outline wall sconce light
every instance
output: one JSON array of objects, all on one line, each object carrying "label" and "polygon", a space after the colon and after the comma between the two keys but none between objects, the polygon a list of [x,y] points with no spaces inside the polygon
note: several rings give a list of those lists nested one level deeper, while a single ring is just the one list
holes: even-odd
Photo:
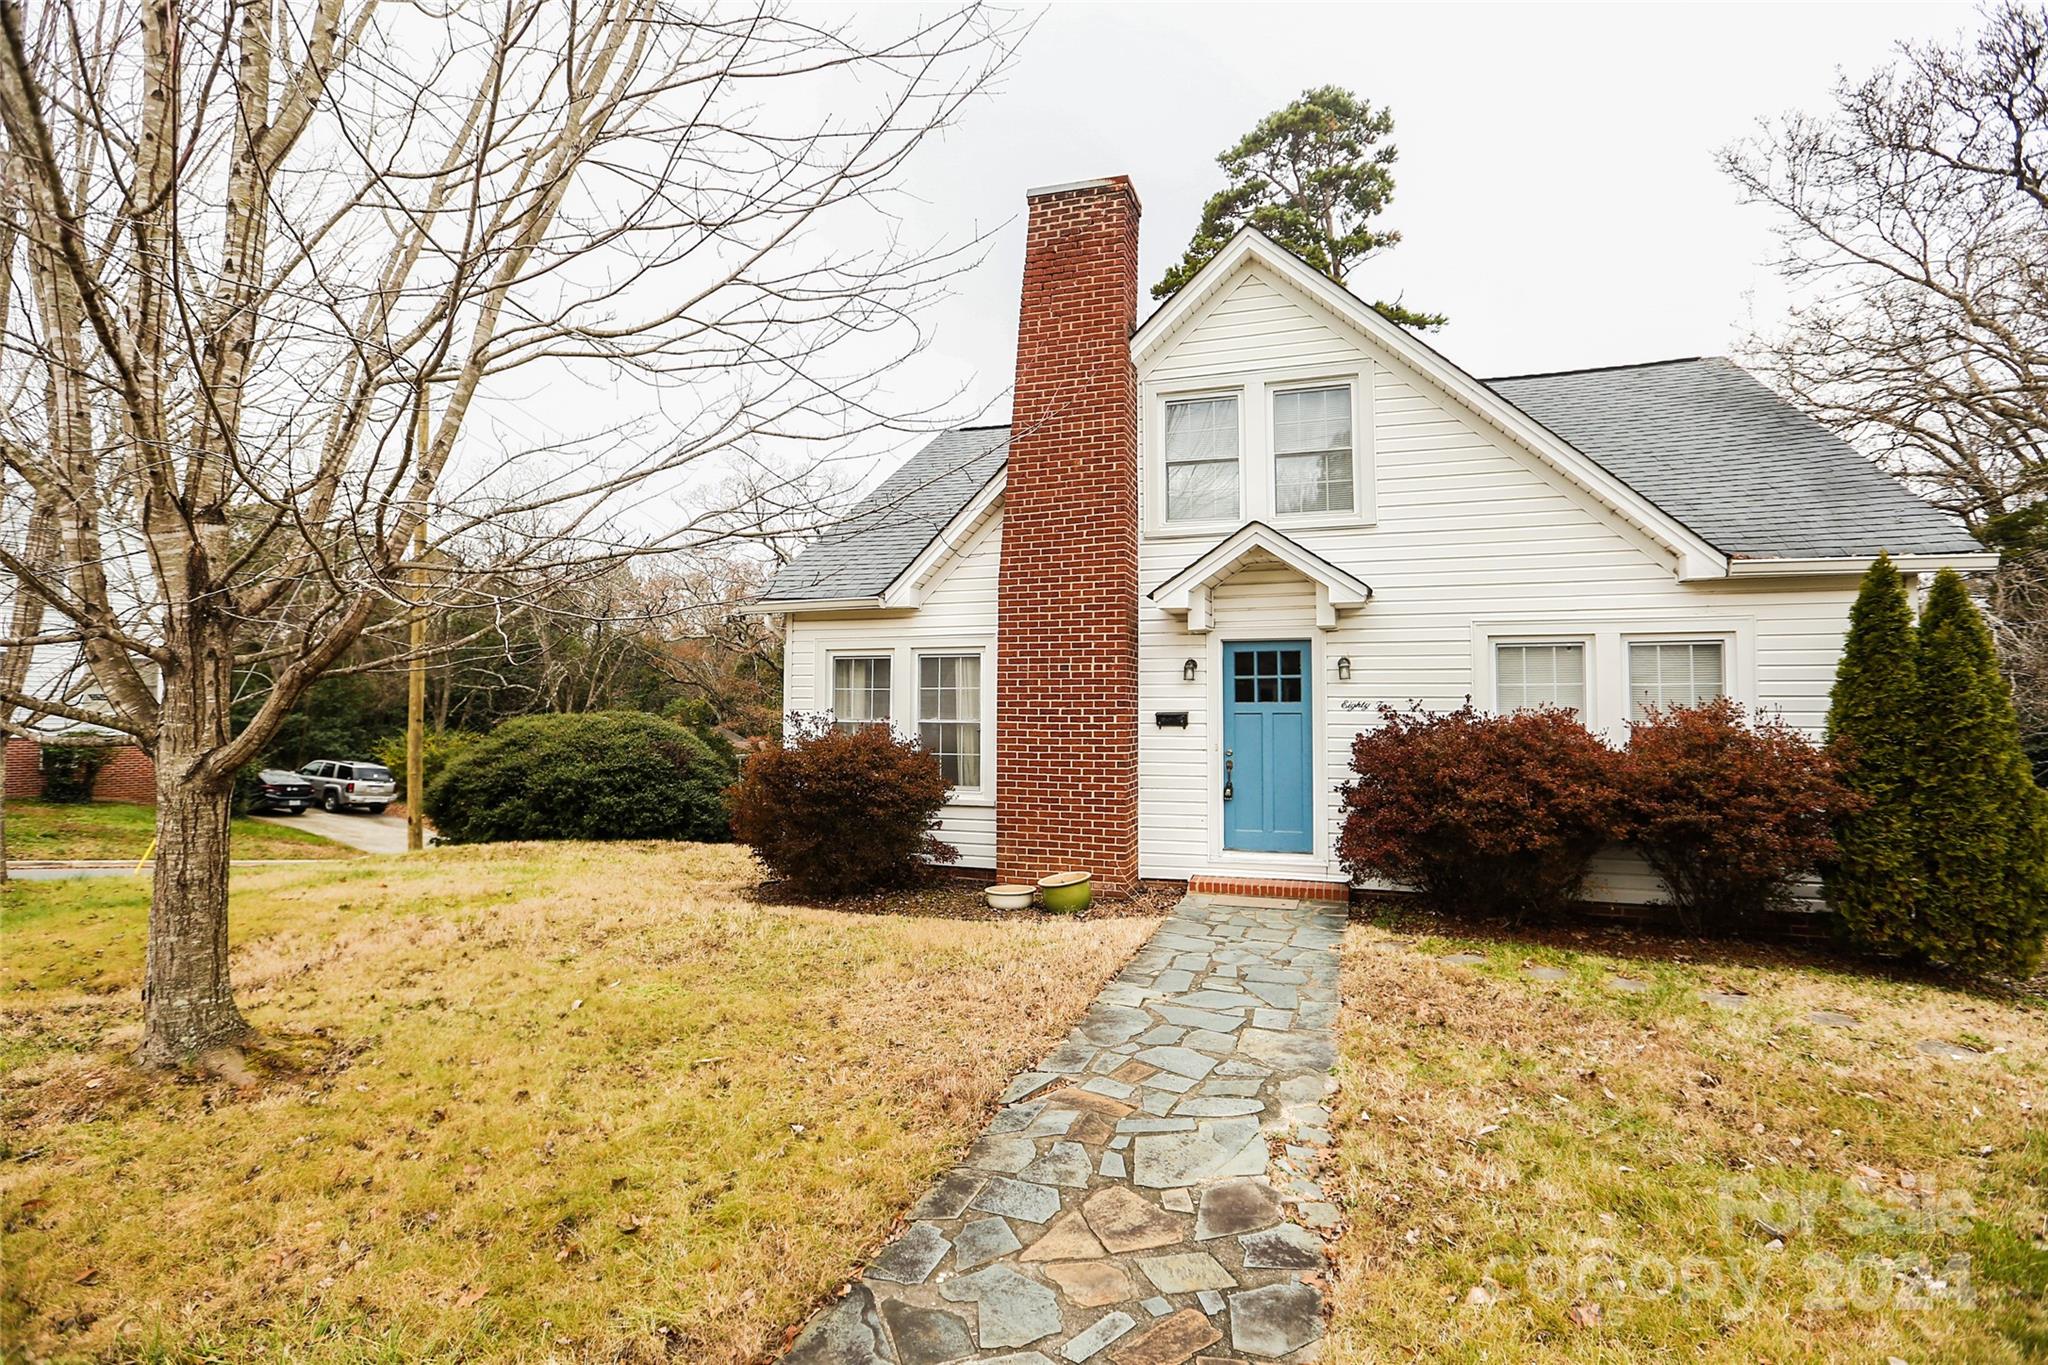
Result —
[{"label": "wall sconce light", "polygon": [[1198,664],[1194,658],[1189,658],[1183,663],[1182,674],[1184,682],[1192,682],[1196,680]]},{"label": "wall sconce light", "polygon": [[1345,656],[1338,659],[1336,667],[1338,680],[1342,682],[1350,682],[1352,673],[1352,666],[1349,657]]}]

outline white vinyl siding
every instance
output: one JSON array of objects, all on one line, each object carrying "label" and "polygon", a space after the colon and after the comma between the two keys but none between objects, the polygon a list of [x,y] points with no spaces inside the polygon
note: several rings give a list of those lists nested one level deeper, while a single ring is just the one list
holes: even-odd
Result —
[{"label": "white vinyl siding", "polygon": [[1169,522],[1222,521],[1236,518],[1239,511],[1239,400],[1233,396],[1216,396],[1169,401],[1165,406],[1164,456],[1166,517]]},{"label": "white vinyl siding", "polygon": [[1497,643],[1494,648],[1496,707],[1502,714],[1544,706],[1561,707],[1579,715],[1586,711],[1586,646],[1580,642],[1564,643]]},{"label": "white vinyl siding", "polygon": [[980,788],[981,780],[982,727],[981,662],[979,654],[928,655],[919,656],[918,710],[919,736],[922,746],[937,757],[949,783],[957,788]]},{"label": "white vinyl siding", "polygon": [[1275,511],[1280,516],[1351,511],[1354,505],[1354,470],[1352,390],[1349,384],[1303,389],[1280,390],[1273,395]]},{"label": "white vinyl siding", "polygon": [[[1855,581],[1682,583],[1672,556],[1401,363],[1256,266],[1218,290],[1216,299],[1145,363],[1139,382],[1160,396],[1216,390],[1248,377],[1273,376],[1283,392],[1357,373],[1358,514],[1352,519],[1285,521],[1279,530],[1374,587],[1369,606],[1339,615],[1336,630],[1318,631],[1315,589],[1297,574],[1271,561],[1249,563],[1210,590],[1213,632],[1200,635],[1143,597],[1212,546],[1220,535],[1187,536],[1149,520],[1140,549],[1140,875],[1161,880],[1223,870],[1343,877],[1333,851],[1342,813],[1335,794],[1325,794],[1316,854],[1283,868],[1228,858],[1220,848],[1221,729],[1214,719],[1223,638],[1313,640],[1320,732],[1315,781],[1324,794],[1346,778],[1353,736],[1377,723],[1377,706],[1496,707],[1495,644],[1583,642],[1586,722],[1614,745],[1627,741],[1630,644],[1721,639],[1728,696],[1781,710],[1789,723],[1820,734]],[[1596,860],[1588,897],[1643,904],[1667,897],[1654,873],[1631,851],[1616,848]],[[1157,726],[1159,712],[1188,712],[1187,728]],[[1196,679],[1182,678],[1186,660],[1197,660]]]},{"label": "white vinyl siding", "polygon": [[832,659],[832,709],[834,724],[840,729],[855,729],[874,724],[887,725],[892,718],[892,660],[889,656],[841,655]]},{"label": "white vinyl siding", "polygon": [[1717,641],[1680,641],[1632,642],[1629,647],[1629,689],[1632,719],[1643,720],[1652,708],[1690,707],[1727,694],[1724,643]]}]

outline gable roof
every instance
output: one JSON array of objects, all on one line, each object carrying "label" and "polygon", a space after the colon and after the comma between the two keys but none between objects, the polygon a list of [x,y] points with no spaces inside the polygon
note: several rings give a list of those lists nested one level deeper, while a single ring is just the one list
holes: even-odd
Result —
[{"label": "gable roof", "polygon": [[779,571],[761,603],[880,598],[992,480],[1001,477],[1007,464],[1008,425],[965,428],[939,434],[860,501],[853,511]]},{"label": "gable roof", "polygon": [[1957,521],[1921,500],[1830,432],[1725,357],[1701,357],[1635,365],[1491,379],[1487,385],[1668,511],[1725,554],[1745,558],[1869,558],[1883,550],[1895,555],[1980,553],[1984,549]]},{"label": "gable roof", "polygon": [[[1140,363],[1201,310],[1247,261],[1255,259],[1444,388],[1445,392],[1557,468],[1617,514],[1678,552],[1682,577],[1712,577],[1741,572],[1838,572],[1883,551],[1975,568],[1995,562],[1957,521],[1927,504],[1730,360],[1712,357],[1479,380],[1254,229],[1246,229],[1136,329],[1131,346]],[[776,577],[757,609],[797,603],[879,604],[957,519],[1004,474],[1009,427],[980,426],[944,433],[925,446]]]}]

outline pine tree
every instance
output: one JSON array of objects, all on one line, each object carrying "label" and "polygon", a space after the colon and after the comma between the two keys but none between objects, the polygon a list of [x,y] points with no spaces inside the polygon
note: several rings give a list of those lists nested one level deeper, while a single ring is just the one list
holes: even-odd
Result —
[{"label": "pine tree", "polygon": [[1911,776],[1917,645],[1911,608],[1903,581],[1888,557],[1881,555],[1866,574],[1853,607],[1831,699],[1826,739],[1846,764],[1845,783],[1862,802],[1862,808],[1837,823],[1839,854],[1825,875],[1827,895],[1849,940],[1863,951],[1911,954],[1915,949],[1915,860]]},{"label": "pine tree", "polygon": [[[1391,112],[1334,85],[1304,91],[1298,100],[1270,114],[1217,160],[1229,182],[1206,202],[1200,223],[1183,257],[1152,289],[1154,299],[1174,294],[1247,225],[1261,231],[1341,286],[1355,265],[1399,243],[1401,234],[1372,225],[1393,197],[1392,167],[1396,159]],[[1372,304],[1387,319],[1411,328],[1433,330],[1449,321],[1444,315],[1409,309],[1397,299]]]},{"label": "pine tree", "polygon": [[2048,919],[2048,800],[2035,784],[2024,752],[2008,685],[1998,670],[1992,639],[1958,575],[1947,569],[1938,575],[1923,609],[1918,630],[1916,741],[1912,777],[1912,809],[1920,862],[1917,935],[1924,955],[1966,969],[2024,974],[2038,958]]}]

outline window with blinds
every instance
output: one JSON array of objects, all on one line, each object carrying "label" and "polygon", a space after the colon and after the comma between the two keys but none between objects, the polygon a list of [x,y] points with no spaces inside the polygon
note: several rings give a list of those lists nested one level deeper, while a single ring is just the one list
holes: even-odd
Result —
[{"label": "window with blinds", "polygon": [[1719,641],[1659,642],[1632,642],[1629,647],[1629,679],[1632,718],[1642,720],[1651,709],[1694,705],[1726,694],[1724,644]]},{"label": "window with blinds", "polygon": [[832,660],[832,713],[835,727],[849,730],[877,724],[887,725],[891,719],[891,657],[884,656],[838,656]]},{"label": "window with blinds", "polygon": [[1496,644],[1495,648],[1496,711],[1503,713],[1546,705],[1561,707],[1582,715],[1586,705],[1586,646],[1582,643]]}]

